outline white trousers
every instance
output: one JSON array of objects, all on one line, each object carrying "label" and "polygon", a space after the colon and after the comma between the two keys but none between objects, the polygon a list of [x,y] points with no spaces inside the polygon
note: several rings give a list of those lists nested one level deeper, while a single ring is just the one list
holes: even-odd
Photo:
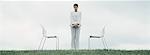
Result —
[{"label": "white trousers", "polygon": [[79,40],[80,32],[80,28],[72,28],[71,26],[71,32],[72,36],[71,47],[73,49],[78,49],[79,47]]}]

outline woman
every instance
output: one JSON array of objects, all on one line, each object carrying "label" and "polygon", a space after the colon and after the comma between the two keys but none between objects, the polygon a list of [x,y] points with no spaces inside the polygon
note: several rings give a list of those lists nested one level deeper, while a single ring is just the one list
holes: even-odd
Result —
[{"label": "woman", "polygon": [[80,25],[81,17],[81,12],[78,11],[78,4],[74,4],[73,7],[74,7],[74,11],[72,12],[71,13],[71,26],[70,24],[71,28],[71,30],[72,34],[71,32],[72,36],[71,47],[73,49],[78,49],[79,47],[79,39],[80,33],[80,29],[81,23]]}]

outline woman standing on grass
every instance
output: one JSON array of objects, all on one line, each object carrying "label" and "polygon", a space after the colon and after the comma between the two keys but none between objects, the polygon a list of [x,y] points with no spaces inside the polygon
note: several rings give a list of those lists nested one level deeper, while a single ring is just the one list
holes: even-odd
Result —
[{"label": "woman standing on grass", "polygon": [[71,33],[72,37],[71,46],[72,49],[78,49],[79,47],[79,42],[80,30],[81,22],[80,24],[81,18],[81,12],[78,11],[78,4],[74,4],[73,6],[74,10],[75,11],[71,12],[71,26],[70,24],[71,28]]}]

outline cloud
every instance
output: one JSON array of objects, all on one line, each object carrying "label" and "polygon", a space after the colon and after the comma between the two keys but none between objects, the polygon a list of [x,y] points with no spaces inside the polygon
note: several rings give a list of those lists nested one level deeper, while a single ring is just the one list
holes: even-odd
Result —
[{"label": "cloud", "polygon": [[[56,35],[59,37],[60,41],[60,49],[70,49],[71,34],[70,25],[69,27],[70,21],[70,13],[73,9],[72,6],[73,2],[1,2],[0,8],[0,45],[1,49],[37,49],[40,41],[42,37],[40,24],[42,24],[48,32],[48,35]],[[105,38],[110,48],[119,49],[130,49],[134,46],[136,48],[132,48],[135,49],[137,48],[144,49],[149,47],[142,47],[145,46],[149,46],[149,42],[150,34],[149,36],[150,31],[149,27],[150,27],[149,19],[149,15],[148,17],[150,7],[148,7],[150,4],[147,2],[79,2],[79,8],[82,13],[82,19],[81,23],[82,23],[81,29],[80,42],[80,48],[85,49],[83,48],[87,48],[88,42],[88,37],[91,35],[100,35],[103,27],[105,24],[106,28],[106,31]],[[47,39],[46,44],[44,49],[55,49],[55,39]],[[104,48],[101,44],[101,40],[97,40],[95,39],[91,40],[91,47],[94,48]],[[100,44],[95,43],[95,42],[99,42]]]},{"label": "cloud", "polygon": [[149,1],[147,0],[0,0],[3,1]]}]

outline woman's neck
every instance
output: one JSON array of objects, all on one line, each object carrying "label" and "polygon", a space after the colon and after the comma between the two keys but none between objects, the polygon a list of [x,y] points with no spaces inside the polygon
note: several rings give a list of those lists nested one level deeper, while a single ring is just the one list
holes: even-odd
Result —
[{"label": "woman's neck", "polygon": [[74,11],[77,12],[77,10]]}]

